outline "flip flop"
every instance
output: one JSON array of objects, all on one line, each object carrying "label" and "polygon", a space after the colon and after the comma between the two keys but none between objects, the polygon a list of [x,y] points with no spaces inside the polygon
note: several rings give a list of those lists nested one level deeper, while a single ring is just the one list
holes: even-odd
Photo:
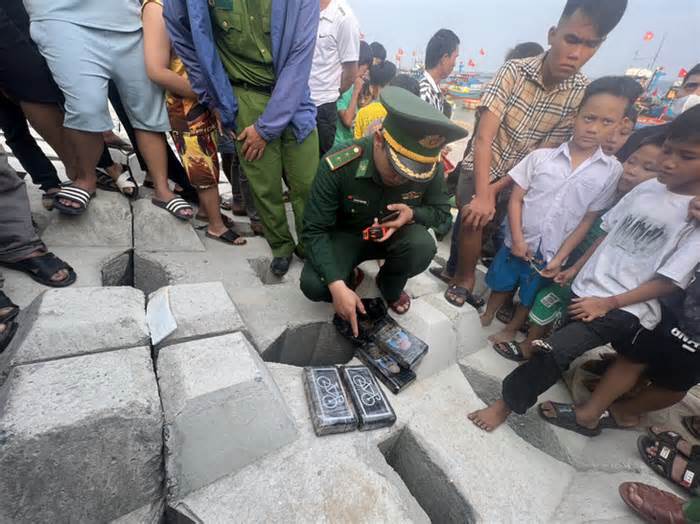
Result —
[{"label": "flip flop", "polygon": [[[0,262],[0,266],[23,272],[37,282],[50,287],[60,288],[69,286],[77,280],[77,276],[72,267],[52,253],[48,252],[36,257],[32,257],[22,260],[14,262]],[[60,270],[67,270],[68,277],[60,281],[54,281],[50,278]]]},{"label": "flip flop", "polygon": [[[409,295],[404,291],[402,291],[400,296],[398,300],[388,306],[397,314],[400,315],[406,314],[410,309],[411,303],[411,299]],[[404,306],[409,306],[403,311],[399,311],[398,308]]]},{"label": "flip flop", "polygon": [[18,328],[17,322],[5,322],[6,329],[0,334],[0,354],[5,350],[11,341],[15,334]]},{"label": "flip flop", "polygon": [[[76,216],[81,215],[86,211],[91,201],[91,199],[95,197],[96,192],[91,193],[83,189],[73,185],[63,186],[59,191],[54,194],[54,208],[64,214]],[[60,202],[61,199],[70,201],[78,204],[79,207],[66,206]]]},{"label": "flip flop", "polygon": [[[688,461],[687,463],[680,482],[676,482],[672,477],[673,464],[677,456],[684,457],[678,450],[661,441],[652,438],[646,435],[641,435],[637,441],[638,450],[642,459],[655,473],[693,493],[700,482],[700,476],[693,466],[698,464]],[[653,455],[649,454],[646,448],[656,447],[657,453]]]},{"label": "flip flop", "polygon": [[[239,235],[232,229],[228,229],[226,232],[219,236],[213,235],[208,232],[206,233],[206,237],[213,239],[226,244],[236,246],[240,246],[244,245],[248,242]],[[237,239],[241,239],[244,241],[241,243],[236,243]]]},{"label": "flip flop", "polygon": [[573,405],[560,403],[549,401],[555,412],[555,417],[549,417],[543,412],[544,402],[538,406],[538,411],[541,417],[550,424],[575,432],[588,437],[592,437],[600,435],[601,431],[600,425],[593,429],[587,428],[579,424],[576,420],[575,410]]},{"label": "flip flop", "polygon": [[518,342],[512,341],[510,342],[505,342],[497,343],[493,344],[493,348],[499,355],[508,360],[519,363],[527,360],[524,356]]},{"label": "flip flop", "polygon": [[193,215],[185,215],[184,212],[188,210],[192,211],[193,209],[191,205],[186,202],[183,198],[177,196],[166,202],[153,198],[151,200],[152,204],[167,211],[175,217],[183,221],[187,221],[191,220]]},{"label": "flip flop", "polygon": [[[456,307],[463,307],[464,303],[468,303],[477,310],[484,306],[485,302],[484,300],[474,295],[466,288],[454,285],[450,285],[444,295],[447,302]],[[461,303],[450,298],[450,295],[465,299]]]},{"label": "flip flop", "polygon": [[496,315],[496,319],[505,324],[508,324],[512,319],[515,312],[515,306],[511,303],[512,304],[507,304],[503,306],[497,311]]},{"label": "flip flop", "polygon": [[[195,215],[195,221],[202,223],[194,228],[199,230],[204,229],[208,227],[209,221],[208,217],[202,217],[199,215]],[[229,230],[235,228],[235,222],[231,218],[226,215],[222,214],[221,216],[224,224]]]},{"label": "flip flop", "polygon": [[0,323],[6,323],[11,321],[19,315],[20,308],[9,299],[5,293],[0,290],[0,310],[8,308],[11,310],[4,315],[0,316]]},{"label": "flip flop", "polygon": [[444,270],[444,268],[436,266],[434,266],[429,268],[429,272],[434,276],[443,282],[447,284],[449,284],[451,280],[451,278],[443,274]]},{"label": "flip flop", "polygon": [[[630,509],[642,518],[646,522],[650,522],[662,524],[680,524],[685,522],[685,517],[683,512],[684,500],[674,494],[654,487],[646,484],[634,482],[624,482],[619,487],[619,493],[622,499]],[[634,487],[638,495],[642,500],[642,506],[638,507],[631,499],[631,488]]]}]

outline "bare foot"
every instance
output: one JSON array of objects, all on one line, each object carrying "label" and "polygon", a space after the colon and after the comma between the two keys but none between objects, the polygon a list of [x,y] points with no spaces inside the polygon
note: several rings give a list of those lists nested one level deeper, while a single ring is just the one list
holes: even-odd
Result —
[{"label": "bare foot", "polygon": [[485,313],[480,316],[480,320],[482,327],[487,327],[491,325],[494,319],[495,315],[491,314],[487,314]]},{"label": "bare foot", "polygon": [[641,416],[638,415],[625,413],[624,411],[614,404],[607,409],[613,417],[616,422],[619,426],[627,428],[631,428],[639,426],[641,422]]},{"label": "bare foot", "polygon": [[503,400],[499,400],[485,408],[474,412],[468,415],[468,417],[476,426],[485,431],[491,432],[503,424],[511,412],[511,411]]},{"label": "bare foot", "polygon": [[488,337],[488,340],[493,343],[497,343],[510,342],[515,340],[517,332],[504,328],[504,329],[495,334]]}]

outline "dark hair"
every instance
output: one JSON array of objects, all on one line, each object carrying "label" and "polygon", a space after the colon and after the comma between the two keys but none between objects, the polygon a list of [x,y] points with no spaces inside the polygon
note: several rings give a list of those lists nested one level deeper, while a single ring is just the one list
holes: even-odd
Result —
[{"label": "dark hair", "polygon": [[386,61],[387,54],[386,50],[381,43],[375,41],[370,44],[370,46],[373,58],[376,58],[382,61]]},{"label": "dark hair", "polygon": [[393,63],[389,61],[385,61],[379,64],[371,65],[369,73],[371,85],[376,86],[384,87],[395,77],[397,69]]},{"label": "dark hair", "polygon": [[429,40],[426,50],[425,68],[429,70],[435,68],[439,63],[443,56],[452,54],[457,48],[461,41],[454,32],[448,29],[441,29]]},{"label": "dark hair", "polygon": [[667,134],[663,129],[648,136],[641,140],[639,144],[635,150],[631,152],[630,156],[635,152],[643,147],[650,145],[662,147],[667,137]]},{"label": "dark hair", "polygon": [[682,84],[685,85],[685,84],[691,76],[696,75],[700,75],[700,63],[698,64],[697,64],[692,68],[687,73],[683,80]]},{"label": "dark hair", "polygon": [[358,63],[359,66],[366,65],[371,65],[373,61],[372,51],[369,44],[364,41],[360,41],[360,47]]},{"label": "dark hair", "polygon": [[631,121],[633,125],[636,125],[638,120],[639,112],[633,103],[629,105],[627,110],[625,114],[625,117]]},{"label": "dark hair", "polygon": [[582,107],[591,97],[602,94],[607,94],[618,97],[627,99],[628,103],[624,112],[627,117],[630,108],[643,92],[643,88],[635,79],[625,76],[607,76],[595,80],[588,85],[583,96],[580,107]]},{"label": "dark hair", "polygon": [[544,53],[544,48],[539,44],[535,42],[526,42],[517,45],[507,53],[506,57],[506,61],[517,59],[527,58],[539,55]]},{"label": "dark hair", "polygon": [[676,140],[686,142],[700,142],[700,105],[687,110],[674,119],[670,124],[667,136],[667,140]]},{"label": "dark hair", "polygon": [[398,74],[390,83],[389,85],[402,88],[408,91],[417,96],[420,96],[420,86],[418,80],[407,74]]},{"label": "dark hair", "polygon": [[576,12],[580,10],[585,16],[591,20],[599,36],[604,37],[608,35],[618,24],[622,18],[627,8],[628,0],[567,0],[560,22],[569,18]]}]

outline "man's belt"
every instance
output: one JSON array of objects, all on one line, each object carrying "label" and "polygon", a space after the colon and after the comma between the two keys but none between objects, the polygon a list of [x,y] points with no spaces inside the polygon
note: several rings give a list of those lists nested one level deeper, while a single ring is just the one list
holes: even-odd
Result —
[{"label": "man's belt", "polygon": [[269,86],[260,86],[251,84],[243,81],[231,80],[232,87],[237,87],[246,90],[258,92],[264,94],[271,96],[275,85]]}]

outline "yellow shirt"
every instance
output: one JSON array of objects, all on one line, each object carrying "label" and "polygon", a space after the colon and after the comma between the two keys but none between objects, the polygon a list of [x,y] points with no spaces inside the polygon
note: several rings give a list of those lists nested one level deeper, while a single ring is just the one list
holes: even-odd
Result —
[{"label": "yellow shirt", "polygon": [[383,121],[387,115],[387,111],[380,102],[376,101],[363,108],[357,113],[354,126],[354,137],[356,140],[371,135],[382,125]]}]

